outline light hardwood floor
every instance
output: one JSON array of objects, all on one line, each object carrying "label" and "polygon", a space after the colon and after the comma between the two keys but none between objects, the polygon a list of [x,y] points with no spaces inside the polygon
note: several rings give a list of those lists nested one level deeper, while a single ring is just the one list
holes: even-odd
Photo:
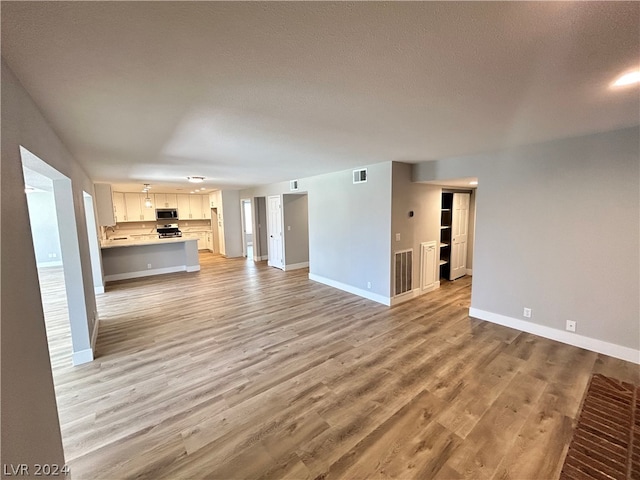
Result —
[{"label": "light hardwood floor", "polygon": [[305,479],[411,478],[536,479],[557,478],[586,385],[593,371],[637,383],[639,370],[635,365],[468,317],[471,281],[466,277],[413,301],[391,308],[309,281],[306,270],[284,272],[251,261],[201,254],[201,271],[112,283],[98,300],[101,323],[95,362],[72,368],[64,308],[60,308],[60,269],[47,269],[42,276],[45,305],[65,454],[74,479],[189,479],[282,478]]}]

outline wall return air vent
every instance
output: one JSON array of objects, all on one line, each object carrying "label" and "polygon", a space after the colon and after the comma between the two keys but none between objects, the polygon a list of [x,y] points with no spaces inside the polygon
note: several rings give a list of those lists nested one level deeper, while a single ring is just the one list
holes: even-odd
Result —
[{"label": "wall return air vent", "polygon": [[359,183],[363,183],[367,182],[367,169],[365,168],[363,169],[358,169],[353,171],[353,182],[354,184]]},{"label": "wall return air vent", "polygon": [[399,251],[395,252],[394,270],[395,284],[395,295],[398,295],[412,291],[413,250],[412,248],[407,250]]}]

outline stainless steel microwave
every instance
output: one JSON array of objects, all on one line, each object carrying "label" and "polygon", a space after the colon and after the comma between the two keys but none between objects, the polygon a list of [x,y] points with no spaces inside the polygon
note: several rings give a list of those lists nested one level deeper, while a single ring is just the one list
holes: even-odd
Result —
[{"label": "stainless steel microwave", "polygon": [[177,209],[156,209],[156,219],[159,220],[174,220],[178,219],[178,213]]}]

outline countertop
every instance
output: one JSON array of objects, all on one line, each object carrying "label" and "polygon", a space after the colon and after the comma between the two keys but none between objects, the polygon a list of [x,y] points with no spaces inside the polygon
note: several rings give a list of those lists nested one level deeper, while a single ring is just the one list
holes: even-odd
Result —
[{"label": "countertop", "polygon": [[148,239],[133,239],[129,238],[124,240],[111,240],[101,241],[101,249],[123,247],[139,246],[174,243],[182,243],[190,241],[198,241],[194,238],[177,237],[175,238],[166,238],[162,239],[158,238],[152,240]]}]

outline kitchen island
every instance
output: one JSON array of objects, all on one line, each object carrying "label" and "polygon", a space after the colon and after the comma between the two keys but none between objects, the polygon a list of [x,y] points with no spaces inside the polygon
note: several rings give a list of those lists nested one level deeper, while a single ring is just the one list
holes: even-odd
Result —
[{"label": "kitchen island", "polygon": [[105,282],[156,275],[183,271],[190,272],[200,271],[198,254],[197,239],[171,238],[158,239],[134,240],[129,239],[117,240],[106,240],[101,243],[102,258]]}]

